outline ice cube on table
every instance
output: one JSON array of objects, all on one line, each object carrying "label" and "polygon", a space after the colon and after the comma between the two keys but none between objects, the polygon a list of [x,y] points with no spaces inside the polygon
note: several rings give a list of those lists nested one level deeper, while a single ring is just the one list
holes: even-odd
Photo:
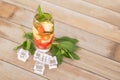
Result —
[{"label": "ice cube on table", "polygon": [[58,64],[56,56],[52,57],[51,57],[49,61],[49,69],[57,68],[57,64]]},{"label": "ice cube on table", "polygon": [[34,67],[34,72],[38,74],[43,75],[44,73],[45,68],[44,64],[38,61],[36,61]]},{"label": "ice cube on table", "polygon": [[17,54],[18,61],[19,60],[25,62],[26,62],[29,57],[29,52],[27,50],[21,49],[20,49]]}]

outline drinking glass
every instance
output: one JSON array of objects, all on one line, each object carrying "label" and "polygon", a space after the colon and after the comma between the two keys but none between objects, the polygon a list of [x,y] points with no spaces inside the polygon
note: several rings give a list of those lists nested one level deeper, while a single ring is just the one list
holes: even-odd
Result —
[{"label": "drinking glass", "polygon": [[36,17],[35,15],[33,22],[33,33],[34,43],[37,49],[38,49],[42,52],[48,52],[51,47],[54,37],[54,25],[53,20],[51,21],[43,21],[41,22],[36,19]]}]

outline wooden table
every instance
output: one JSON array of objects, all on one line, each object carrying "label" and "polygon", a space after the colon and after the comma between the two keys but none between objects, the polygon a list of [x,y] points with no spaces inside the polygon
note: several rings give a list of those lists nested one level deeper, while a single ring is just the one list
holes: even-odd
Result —
[{"label": "wooden table", "polygon": [[[114,0],[116,1],[110,0],[0,0],[0,80],[120,80],[120,0]],[[33,16],[34,16],[38,4],[41,4],[42,8],[44,11],[52,13],[54,18],[55,24],[55,36],[57,37],[66,36],[64,35],[69,36],[75,38],[77,38],[79,41],[78,45],[81,47],[81,50],[78,50],[77,53],[81,58],[81,59],[77,61],[73,61],[65,58],[63,63],[56,69],[49,70],[48,67],[45,71],[45,74],[43,75],[34,74],[33,69],[34,64],[33,57],[34,56],[30,56],[30,57],[26,63],[24,63],[18,60],[16,56],[17,56],[17,52],[12,49],[21,42],[23,41],[22,34],[23,36],[23,32],[21,28],[21,27],[25,29],[25,31],[31,31],[32,25]]]}]

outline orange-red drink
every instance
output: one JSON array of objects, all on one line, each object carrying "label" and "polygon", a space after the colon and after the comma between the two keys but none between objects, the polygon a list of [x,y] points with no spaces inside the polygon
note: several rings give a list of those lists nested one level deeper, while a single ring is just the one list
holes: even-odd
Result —
[{"label": "orange-red drink", "polygon": [[34,45],[35,44],[37,48],[44,52],[50,51],[49,50],[52,44],[54,37],[54,26],[53,22],[48,20],[49,21],[45,20],[47,21],[41,21],[41,22],[36,19],[36,15],[33,21],[33,26],[34,24],[33,29]]}]

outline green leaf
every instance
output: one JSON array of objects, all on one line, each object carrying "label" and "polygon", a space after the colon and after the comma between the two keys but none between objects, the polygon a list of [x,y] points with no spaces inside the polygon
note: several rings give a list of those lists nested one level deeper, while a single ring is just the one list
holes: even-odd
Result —
[{"label": "green leaf", "polygon": [[23,43],[15,48],[15,50],[20,49],[18,48],[22,48],[26,50],[27,50],[33,55],[35,51],[35,47],[33,41],[33,33],[32,32],[28,32],[24,34],[24,36],[26,39]]},{"label": "green leaf", "polygon": [[31,43],[30,39],[27,39],[27,50],[29,50],[31,46],[32,42]]},{"label": "green leaf", "polygon": [[65,55],[64,53],[65,57],[77,60],[81,59],[80,58],[78,55],[73,52],[68,51],[70,50],[64,49],[65,53]]},{"label": "green leaf", "polygon": [[51,21],[52,17],[52,15],[48,13],[44,13],[43,16],[40,17],[38,14],[36,17],[36,19],[41,22],[47,21]]},{"label": "green leaf", "polygon": [[27,41],[24,41],[22,47],[23,49],[27,50]]},{"label": "green leaf", "polygon": [[64,51],[63,55],[68,58],[70,58],[69,53],[68,55],[68,50],[66,49],[61,49]]},{"label": "green leaf", "polygon": [[40,4],[37,9],[38,13],[35,17],[36,17],[37,20],[41,22],[46,20],[43,12],[42,11],[41,6],[40,8]]},{"label": "green leaf", "polygon": [[44,15],[46,19],[47,20],[51,20],[52,19],[52,15],[48,13],[44,13]]},{"label": "green leaf", "polygon": [[70,58],[69,54],[67,53],[62,54],[67,58]]},{"label": "green leaf", "polygon": [[62,63],[63,59],[63,53],[62,55],[60,50],[59,50],[56,55],[58,63],[58,65]]},{"label": "green leaf", "polygon": [[52,44],[52,46],[50,50],[50,51],[52,54],[52,56],[55,56],[57,53],[59,49],[57,46],[57,45]]},{"label": "green leaf", "polygon": [[61,48],[69,50],[70,52],[74,52],[76,49],[77,48],[76,45],[75,45],[72,43],[68,41],[62,41],[64,42],[60,42],[60,46]]},{"label": "green leaf", "polygon": [[55,38],[55,41],[59,42],[68,41],[73,43],[74,44],[75,44],[79,41],[76,39],[65,36],[60,38]]},{"label": "green leaf", "polygon": [[51,21],[52,17],[52,15],[48,13],[43,13],[41,8],[39,4],[37,11],[38,11],[38,12],[36,16],[35,17],[39,22],[50,21]]},{"label": "green leaf", "polygon": [[14,48],[14,50],[20,49],[21,48],[23,44],[20,44],[20,45]]},{"label": "green leaf", "polygon": [[36,49],[35,48],[34,43],[31,43],[31,45],[29,49],[29,52],[33,55]]},{"label": "green leaf", "polygon": [[37,9],[38,13],[38,14],[41,18],[43,15],[42,8],[41,10],[40,4]]},{"label": "green leaf", "polygon": [[32,41],[33,37],[33,33],[32,32],[28,32],[24,34],[24,37],[27,39],[31,39]]},{"label": "green leaf", "polygon": [[68,52],[69,57],[74,60],[74,57],[69,53]]},{"label": "green leaf", "polygon": [[70,52],[69,54],[72,59],[79,60],[80,58],[78,55],[73,52]]}]

